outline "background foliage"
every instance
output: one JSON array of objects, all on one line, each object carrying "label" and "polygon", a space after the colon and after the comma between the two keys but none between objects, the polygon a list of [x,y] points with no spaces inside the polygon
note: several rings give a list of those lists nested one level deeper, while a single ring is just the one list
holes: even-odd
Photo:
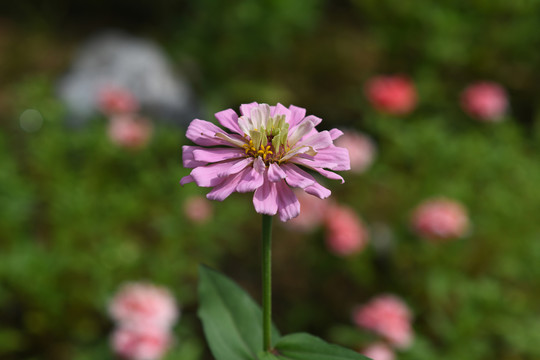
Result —
[{"label": "background foliage", "polygon": [[[539,83],[536,71],[540,66],[540,3],[529,1],[323,1],[248,0],[180,2],[154,1],[151,8],[146,2],[82,2],[76,10],[68,0],[5,3],[0,18],[0,130],[0,358],[5,359],[80,359],[111,358],[107,338],[112,326],[106,315],[107,301],[123,281],[145,279],[171,287],[182,307],[183,317],[176,328],[177,344],[168,359],[200,359],[209,357],[196,316],[196,270],[200,262],[220,268],[258,298],[260,218],[253,212],[250,197],[236,194],[223,203],[215,203],[213,222],[202,226],[188,222],[183,213],[183,202],[189,195],[205,193],[193,186],[179,187],[178,180],[188,172],[181,167],[181,145],[185,143],[184,129],[159,126],[149,148],[136,152],[117,148],[105,137],[105,119],[97,116],[88,127],[75,130],[65,126],[64,108],[54,96],[55,80],[67,69],[74,47],[97,29],[115,26],[158,39],[194,86],[205,109],[204,118],[211,119],[214,111],[252,101],[295,104],[325,119],[324,127],[344,126],[371,134],[378,146],[378,156],[370,171],[361,175],[346,174],[346,185],[331,184],[336,200],[354,207],[370,227],[372,244],[385,237],[387,247],[370,246],[360,255],[343,259],[330,254],[324,246],[324,230],[303,236],[279,226],[275,228],[275,322],[284,333],[307,331],[355,349],[370,336],[351,326],[351,307],[385,291],[401,296],[413,310],[416,339],[412,348],[399,354],[399,359],[535,359],[540,357],[540,230],[536,216],[540,212]],[[443,195],[461,200],[468,208],[474,227],[464,240],[436,245],[417,239],[408,226],[411,209],[428,196]],[[406,73],[416,84],[421,102],[413,115],[397,118],[377,114],[364,99],[363,85],[370,76],[381,73]],[[459,93],[469,82],[485,79],[498,81],[509,91],[512,108],[504,124],[480,124],[467,117],[458,106]],[[19,128],[19,114],[28,107],[40,110],[45,123],[37,133],[27,133]]]}]

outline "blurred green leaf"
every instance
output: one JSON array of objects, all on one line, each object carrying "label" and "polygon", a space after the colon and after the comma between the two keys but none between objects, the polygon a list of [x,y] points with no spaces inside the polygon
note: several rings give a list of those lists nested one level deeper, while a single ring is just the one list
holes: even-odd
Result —
[{"label": "blurred green leaf", "polygon": [[328,343],[317,337],[304,333],[298,333],[285,336],[279,340],[275,346],[277,358],[296,360],[366,360],[368,358],[352,350]]},{"label": "blurred green leaf", "polygon": [[[198,313],[204,328],[205,334],[213,354],[217,360],[254,360],[263,347],[262,334],[262,313],[260,307],[235,283],[222,274],[202,265],[199,270],[200,278],[199,293],[200,305]],[[281,336],[274,326],[272,336],[274,342]]]}]

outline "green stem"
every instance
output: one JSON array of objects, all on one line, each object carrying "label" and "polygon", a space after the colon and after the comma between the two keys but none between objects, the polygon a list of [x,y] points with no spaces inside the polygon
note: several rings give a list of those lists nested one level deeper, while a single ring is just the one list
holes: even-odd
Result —
[{"label": "green stem", "polygon": [[271,319],[271,240],[272,220],[272,216],[262,214],[262,285],[263,325],[263,341],[264,351],[270,351],[272,346],[271,337],[272,322]]}]

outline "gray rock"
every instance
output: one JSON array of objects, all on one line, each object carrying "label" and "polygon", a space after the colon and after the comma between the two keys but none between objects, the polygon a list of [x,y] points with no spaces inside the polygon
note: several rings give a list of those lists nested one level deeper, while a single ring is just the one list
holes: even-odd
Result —
[{"label": "gray rock", "polygon": [[198,107],[195,103],[194,95],[186,80],[174,72],[171,65],[163,52],[158,45],[151,41],[134,37],[119,32],[110,32],[96,36],[81,46],[70,70],[63,78],[59,80],[57,89],[60,99],[67,105],[69,113],[69,122],[75,125],[84,124],[93,116],[99,113],[98,104],[98,95],[101,89],[107,86],[117,87],[128,90],[137,98],[141,106],[142,112],[154,118],[178,124],[186,124],[199,114]]}]

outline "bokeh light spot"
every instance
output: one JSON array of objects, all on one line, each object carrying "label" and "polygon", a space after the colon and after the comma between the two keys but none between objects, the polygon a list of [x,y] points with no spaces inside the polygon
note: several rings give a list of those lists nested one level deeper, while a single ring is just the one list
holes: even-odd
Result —
[{"label": "bokeh light spot", "polygon": [[36,132],[42,127],[43,123],[43,118],[41,114],[38,110],[32,109],[28,109],[21,113],[19,120],[20,126],[24,131],[29,132]]}]

